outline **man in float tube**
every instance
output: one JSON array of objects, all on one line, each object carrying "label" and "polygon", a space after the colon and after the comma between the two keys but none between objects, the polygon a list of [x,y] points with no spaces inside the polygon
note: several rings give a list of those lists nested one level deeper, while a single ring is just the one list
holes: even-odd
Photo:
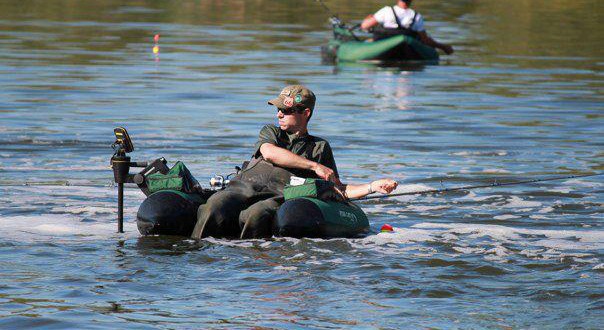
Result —
[{"label": "man in float tube", "polygon": [[399,0],[395,6],[387,6],[381,9],[376,13],[365,18],[360,27],[364,30],[374,29],[374,40],[377,40],[401,34],[412,36],[429,46],[443,50],[448,55],[453,53],[453,49],[450,45],[437,42],[428,35],[424,28],[424,21],[422,15],[410,8],[412,0]]},{"label": "man in float tube", "polygon": [[363,197],[374,192],[389,193],[396,188],[397,182],[390,179],[381,179],[362,185],[343,184],[339,179],[337,168],[330,145],[326,140],[309,134],[307,128],[315,106],[316,98],[312,91],[301,85],[286,86],[277,97],[267,102],[276,107],[279,126],[267,125],[261,129],[252,159],[227,187],[211,196],[205,204],[200,206],[197,215],[198,219],[192,235],[196,239],[210,236],[217,237],[231,237],[248,238],[271,237],[275,213],[283,202],[283,187],[290,182],[292,176],[303,178],[316,178],[334,182],[336,193],[351,198]]}]

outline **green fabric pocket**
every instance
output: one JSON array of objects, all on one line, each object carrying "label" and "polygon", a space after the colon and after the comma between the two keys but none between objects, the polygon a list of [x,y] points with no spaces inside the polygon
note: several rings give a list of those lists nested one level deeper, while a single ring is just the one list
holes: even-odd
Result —
[{"label": "green fabric pocket", "polygon": [[195,179],[187,168],[182,162],[178,161],[166,174],[156,173],[150,175],[146,177],[146,181],[150,194],[161,190],[174,190],[189,193],[195,192],[195,187],[199,185],[198,181]]},{"label": "green fabric pocket", "polygon": [[183,178],[178,175],[164,175],[160,173],[155,173],[147,177],[147,187],[151,193],[156,192],[162,190],[172,190],[183,191]]},{"label": "green fabric pocket", "polygon": [[317,179],[306,179],[303,184],[297,185],[286,185],[283,192],[285,200],[293,199],[295,198],[304,197],[321,198],[327,190],[333,190],[334,186],[334,182]]}]

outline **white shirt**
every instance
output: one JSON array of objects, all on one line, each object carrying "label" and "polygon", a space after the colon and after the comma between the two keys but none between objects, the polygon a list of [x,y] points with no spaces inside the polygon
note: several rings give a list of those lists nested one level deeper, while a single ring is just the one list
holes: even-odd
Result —
[{"label": "white shirt", "polygon": [[[405,9],[398,6],[393,6],[396,13],[402,26],[406,28],[409,28],[415,16],[415,22],[411,29],[419,32],[424,31],[424,23],[422,15],[418,13],[415,15],[415,11],[409,8]],[[392,7],[386,6],[374,14],[374,17],[378,23],[379,23],[385,28],[399,28],[395,17],[393,14]]]}]

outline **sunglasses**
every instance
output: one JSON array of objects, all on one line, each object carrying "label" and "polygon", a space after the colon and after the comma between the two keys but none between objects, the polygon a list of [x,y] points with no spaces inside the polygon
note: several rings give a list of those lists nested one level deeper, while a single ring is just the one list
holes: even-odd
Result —
[{"label": "sunglasses", "polygon": [[278,113],[279,111],[283,113],[285,115],[290,115],[294,113],[303,113],[305,109],[301,108],[297,108],[293,107],[291,108],[283,109],[279,108],[277,109]]}]

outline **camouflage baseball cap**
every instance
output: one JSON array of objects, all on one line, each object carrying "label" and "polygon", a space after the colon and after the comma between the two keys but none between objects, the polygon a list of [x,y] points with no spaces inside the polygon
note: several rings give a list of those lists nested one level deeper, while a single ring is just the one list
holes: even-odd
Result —
[{"label": "camouflage baseball cap", "polygon": [[314,109],[316,98],[313,92],[304,86],[300,85],[291,85],[285,87],[280,93],[278,97],[268,101],[268,104],[273,105],[281,109],[286,109],[294,107],[301,107],[308,108],[312,111]]}]

